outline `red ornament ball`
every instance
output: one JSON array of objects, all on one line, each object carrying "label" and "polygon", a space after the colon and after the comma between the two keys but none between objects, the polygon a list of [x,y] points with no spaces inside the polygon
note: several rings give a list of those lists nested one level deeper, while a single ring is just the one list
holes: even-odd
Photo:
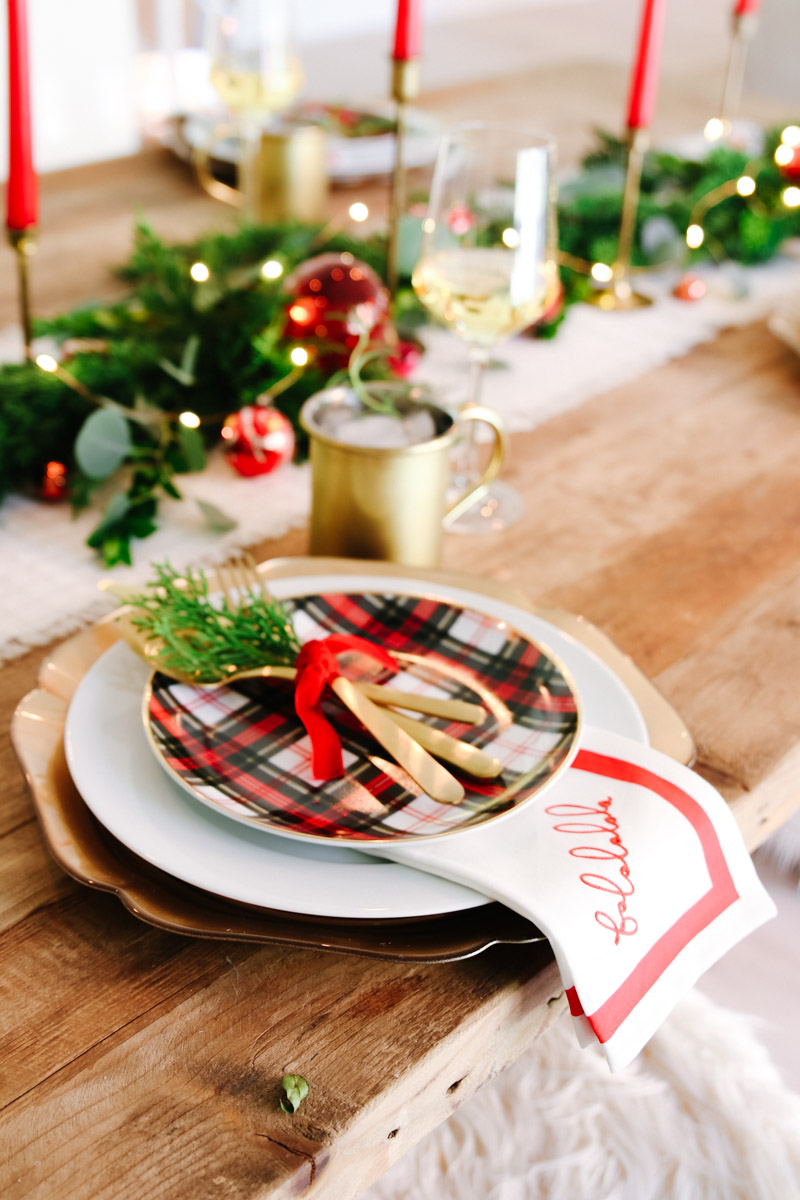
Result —
[{"label": "red ornament ball", "polygon": [[47,463],[44,470],[40,492],[42,499],[52,502],[64,501],[69,495],[69,485],[67,469],[64,463],[54,460]]},{"label": "red ornament ball", "polygon": [[682,278],[674,288],[673,293],[674,297],[687,302],[697,301],[701,299],[705,296],[707,290],[706,283],[700,278],[694,275],[688,274]]},{"label": "red ornament ball", "polygon": [[779,170],[782,178],[788,181],[796,181],[800,179],[800,146],[796,147],[792,147],[793,155],[789,162],[779,164]]},{"label": "red ornament ball", "polygon": [[286,280],[285,290],[292,298],[287,311],[287,323],[284,334],[287,339],[307,343],[320,343],[320,361],[338,362],[347,360],[363,330],[377,333],[387,318],[389,307],[388,291],[374,270],[348,253],[329,252],[309,260],[299,266]]},{"label": "red ornament ball", "polygon": [[242,476],[251,477],[269,473],[292,458],[295,447],[295,437],[293,428],[286,416],[274,408],[257,404],[245,406],[227,418],[221,432],[222,441],[228,463]]}]

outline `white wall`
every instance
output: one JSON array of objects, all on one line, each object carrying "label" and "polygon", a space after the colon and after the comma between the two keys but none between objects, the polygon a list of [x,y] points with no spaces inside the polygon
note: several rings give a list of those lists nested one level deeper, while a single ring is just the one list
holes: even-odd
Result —
[{"label": "white wall", "polygon": [[[175,90],[167,55],[141,54],[137,15],[139,0],[28,0],[32,60],[35,158],[40,172],[132,153],[139,147],[142,119],[170,108]],[[600,61],[629,63],[642,0],[423,0],[423,83],[429,89],[544,64]],[[290,0],[306,72],[305,94],[311,98],[363,101],[386,96],[389,76],[388,59],[397,0]],[[800,0],[765,0],[761,29],[749,55],[747,79],[754,93],[786,102],[788,117],[800,113],[800,73],[797,68]],[[185,10],[200,12],[205,0],[149,0],[157,6],[161,45],[177,43]],[[555,45],[542,38],[537,8],[580,5],[571,36]],[[720,47],[724,49],[732,0],[671,0],[670,22],[695,21],[698,1],[720,13]],[[5,178],[7,155],[6,27],[0,19],[0,179]],[[196,100],[205,84],[204,62],[182,62],[188,70],[182,92]],[[491,14],[516,10],[520,15],[520,36],[514,36],[515,22],[492,22]],[[332,47],[339,40],[338,56]]]},{"label": "white wall", "polygon": [[[162,97],[168,89],[163,77],[167,64],[137,61],[139,46],[136,0],[28,0],[33,102],[35,161],[40,172],[133,153],[140,145],[139,124],[143,67],[148,73],[149,85]],[[385,37],[388,55],[397,0],[291,0],[299,44],[308,45],[372,33],[378,46]],[[424,0],[424,22],[431,25],[491,10],[494,0]],[[0,19],[0,180],[6,177],[7,143],[6,21]],[[184,0],[157,0],[163,37],[180,24]],[[499,0],[503,9],[526,8],[571,0]],[[349,87],[346,80],[338,90],[346,96]],[[193,0],[198,9],[203,7],[203,0]]]},{"label": "white wall", "polygon": [[[138,124],[132,101],[133,51],[137,42],[135,0],[28,0],[29,33],[35,158],[39,171],[133,153],[139,146]],[[5,18],[0,23],[0,175],[4,179],[7,159],[7,34]]]},{"label": "white wall", "polygon": [[[397,4],[394,0],[294,0],[294,17],[300,40],[307,43],[337,39],[352,33],[357,35],[384,32],[388,40],[392,34]],[[545,4],[565,4],[571,0],[495,0],[431,0],[422,0],[424,21],[427,26],[489,12],[498,8],[505,11],[535,7]]]}]

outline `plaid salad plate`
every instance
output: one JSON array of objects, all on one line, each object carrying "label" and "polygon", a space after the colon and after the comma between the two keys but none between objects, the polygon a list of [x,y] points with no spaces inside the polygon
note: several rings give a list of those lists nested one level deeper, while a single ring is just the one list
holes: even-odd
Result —
[{"label": "plaid salad plate", "polygon": [[548,651],[503,621],[432,596],[375,592],[313,594],[285,602],[302,642],[336,632],[356,635],[384,646],[399,662],[395,675],[360,655],[340,656],[344,674],[353,679],[368,679],[402,689],[482,703],[488,715],[480,725],[470,726],[427,717],[421,719],[500,758],[504,769],[498,780],[482,781],[460,774],[467,793],[461,806],[444,806],[427,797],[334,697],[323,704],[342,741],[345,775],[325,784],[313,778],[309,738],[294,712],[292,684],[273,679],[243,681],[223,687],[189,686],[155,673],[145,696],[145,725],[158,758],[173,778],[202,802],[234,818],[276,832],[316,839],[378,841],[401,838],[424,838],[481,823],[527,801],[569,763],[578,743],[579,708],[575,689],[566,672]]}]

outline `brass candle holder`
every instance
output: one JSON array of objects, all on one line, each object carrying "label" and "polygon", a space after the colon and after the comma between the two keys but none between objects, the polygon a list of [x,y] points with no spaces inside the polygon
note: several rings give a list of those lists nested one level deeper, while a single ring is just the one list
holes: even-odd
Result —
[{"label": "brass candle holder", "polygon": [[733,31],[725,74],[719,117],[712,117],[705,127],[706,137],[711,141],[719,140],[729,135],[733,121],[739,111],[743,88],[744,70],[748,47],[756,32],[758,25],[758,13],[752,12],[734,15],[733,20]]},{"label": "brass candle holder", "polygon": [[391,297],[396,296],[398,277],[398,242],[400,222],[405,203],[404,141],[406,129],[406,104],[418,96],[420,88],[420,59],[412,58],[403,60],[393,59],[391,93],[396,105],[396,141],[395,162],[392,174],[389,219],[387,261],[387,283]]},{"label": "brass candle holder", "polygon": [[649,145],[649,133],[644,127],[630,130],[628,156],[617,255],[612,267],[612,281],[607,288],[599,289],[587,297],[587,301],[607,311],[626,311],[652,304],[651,298],[634,291],[630,281],[632,252],[644,157]]},{"label": "brass candle holder", "polygon": [[23,230],[9,230],[8,234],[10,243],[15,252],[17,261],[20,322],[22,328],[25,358],[30,360],[32,356],[32,342],[33,338],[28,268],[29,260],[36,250],[36,231],[32,226]]}]

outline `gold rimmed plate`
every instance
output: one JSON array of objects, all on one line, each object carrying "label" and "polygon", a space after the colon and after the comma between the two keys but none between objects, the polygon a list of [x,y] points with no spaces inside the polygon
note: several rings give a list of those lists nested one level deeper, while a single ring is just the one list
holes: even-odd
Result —
[{"label": "gold rimmed plate", "polygon": [[[132,797],[152,801],[147,811],[131,811],[121,802],[112,809],[122,822],[116,837],[108,831],[114,788],[104,781],[91,796],[98,814],[89,810],[83,785],[77,788],[64,759],[64,732],[69,703],[91,670],[106,661],[117,636],[112,623],[102,622],[60,644],[42,664],[38,687],[21,701],[11,729],[15,748],[26,775],[45,842],[59,865],[80,882],[115,894],[139,919],[186,935],[229,938],[333,949],[343,952],[411,961],[443,961],[472,955],[494,944],[539,941],[541,934],[523,918],[462,888],[460,902],[451,892],[445,909],[438,890],[421,920],[400,906],[405,898],[395,882],[401,870],[390,863],[358,864],[308,860],[302,842],[291,872],[278,873],[272,861],[250,875],[230,837],[248,829],[184,800],[211,824],[206,845],[168,839],[172,853],[185,850],[195,877],[168,856],[157,866],[152,852],[157,822],[168,816],[170,795],[182,799],[148,750],[138,714],[148,671],[142,666],[138,697],[131,691],[129,719],[119,738],[121,748],[135,743],[137,725],[143,753],[133,765],[139,778],[152,760],[153,778]],[[587,721],[660,747],[680,761],[689,762],[694,748],[684,722],[635,666],[592,624],[565,611],[534,609],[523,595],[507,586],[451,572],[423,572],[384,564],[325,559],[293,558],[263,563],[261,571],[280,598],[344,587],[412,592],[428,589],[501,617],[524,621],[524,629],[552,644],[578,683]],[[318,902],[317,884],[328,902],[333,882],[341,879],[347,905],[388,884],[394,908],[383,907],[372,919],[344,919]],[[116,679],[101,692],[103,714],[119,693]],[[91,761],[97,742],[95,710],[93,731],[79,761]],[[235,902],[236,888],[251,882],[251,904]],[[298,894],[308,903],[305,916],[286,909]],[[349,856],[352,851],[331,847],[325,857]],[[252,836],[271,844],[271,837],[252,829]],[[130,653],[117,642],[115,654]]]},{"label": "gold rimmed plate", "polygon": [[145,695],[145,723],[156,754],[173,779],[203,803],[239,821],[315,841],[369,843],[428,838],[478,825],[529,801],[567,765],[577,745],[580,715],[576,690],[565,669],[550,652],[507,622],[429,594],[352,591],[305,595],[285,602],[302,641],[335,633],[353,634],[383,646],[397,657],[397,673],[377,669],[372,660],[353,654],[344,668],[353,679],[369,679],[398,688],[482,704],[487,717],[476,727],[430,718],[419,718],[499,759],[504,770],[496,780],[481,780],[459,773],[467,794],[460,805],[442,805],[431,799],[386,755],[350,712],[332,702],[325,712],[343,742],[345,775],[325,784],[313,778],[310,740],[294,712],[292,684],[278,680],[249,680],[222,687],[190,686],[156,673]]}]

